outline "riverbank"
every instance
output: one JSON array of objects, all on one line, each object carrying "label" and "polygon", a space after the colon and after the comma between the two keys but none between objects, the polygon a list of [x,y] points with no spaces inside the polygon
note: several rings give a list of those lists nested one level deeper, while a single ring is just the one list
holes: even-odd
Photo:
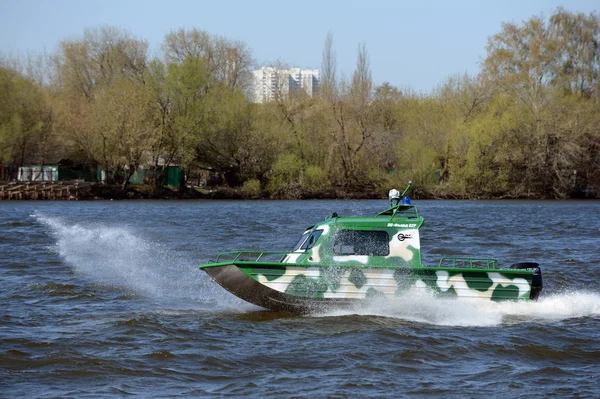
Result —
[{"label": "riverbank", "polygon": [[[150,185],[130,185],[123,191],[117,187],[109,187],[95,184],[87,194],[80,194],[79,200],[107,200],[148,199],[171,200],[202,199],[218,199],[245,200],[260,199],[283,200],[306,199],[387,199],[387,190],[371,191],[345,190],[341,188],[331,188],[324,190],[313,190],[309,191],[298,188],[273,193],[249,194],[240,188],[226,186],[204,187],[189,187],[182,189],[177,189],[166,187],[156,190]],[[517,194],[511,193],[503,193],[496,195],[487,195],[482,193],[466,192],[455,192],[446,188],[437,187],[433,189],[413,186],[409,194],[411,198],[423,200],[427,199],[476,200],[527,199],[533,200],[552,199],[560,199],[549,196],[543,196],[524,193]],[[591,194],[587,196],[577,195],[565,199],[599,199],[598,195]]]},{"label": "riverbank", "polygon": [[[46,183],[31,184],[27,183],[10,183],[11,191],[4,191],[0,193],[0,200],[153,200],[224,199],[241,200],[263,199],[282,200],[305,199],[387,199],[387,190],[371,191],[345,190],[341,188],[330,188],[323,190],[304,190],[297,187],[287,190],[281,190],[274,193],[249,193],[240,188],[226,186],[204,187],[188,187],[181,189],[177,189],[170,187],[164,187],[157,189],[150,185],[129,185],[123,190],[119,187],[88,183],[59,182],[54,184]],[[579,193],[567,198],[560,198],[522,193],[501,193],[496,195],[468,192],[456,192],[444,187],[429,188],[414,186],[410,192],[410,198],[418,199],[489,200],[512,199],[529,199],[533,200],[550,199],[600,199],[599,195],[595,192]]]},{"label": "riverbank", "polygon": [[[163,187],[156,192],[152,186],[144,185],[129,185],[124,192],[115,187],[113,188],[97,185],[90,190],[88,198],[80,197],[80,199],[112,199],[116,200],[135,199],[160,199],[164,200],[191,199],[230,199],[241,200],[265,199],[276,200],[315,199],[387,199],[388,189],[373,191],[346,190],[341,188],[331,188],[323,190],[313,190],[309,191],[297,188],[270,193],[264,192],[259,195],[255,193],[250,194],[239,188],[226,186],[204,187],[188,187],[184,189],[178,189]],[[431,199],[450,200],[497,200],[512,199],[521,200],[525,199],[534,200],[563,199],[599,199],[598,194],[591,192],[587,195],[577,194],[567,198],[559,198],[548,196],[535,195],[530,193],[500,193],[496,195],[491,195],[483,193],[467,192],[458,192],[442,187],[431,188],[412,186],[409,196],[414,199],[427,200]]]},{"label": "riverbank", "polygon": [[80,197],[79,199],[97,200],[108,199],[118,200],[137,199],[183,200],[188,199],[230,199],[234,200],[271,199],[282,199],[286,200],[293,199],[385,199],[388,192],[383,193],[348,191],[339,189],[332,189],[317,191],[292,190],[273,194],[264,193],[260,195],[247,193],[240,188],[226,186],[204,187],[189,187],[182,189],[176,189],[168,187],[164,187],[157,190],[150,186],[144,185],[130,185],[124,191],[119,188],[95,185],[86,198]]}]

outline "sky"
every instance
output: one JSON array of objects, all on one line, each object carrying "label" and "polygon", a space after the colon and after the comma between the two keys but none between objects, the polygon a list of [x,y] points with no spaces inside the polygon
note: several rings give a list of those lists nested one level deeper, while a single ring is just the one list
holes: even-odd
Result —
[{"label": "sky", "polygon": [[362,43],[366,43],[374,84],[388,82],[402,89],[411,89],[418,92],[431,92],[451,75],[468,73],[473,75],[479,72],[488,38],[501,31],[502,22],[520,23],[534,16],[549,16],[561,5],[569,11],[588,14],[600,8],[600,0],[420,0],[345,0],[307,0],[297,1],[265,0],[42,0],[0,0],[0,56],[22,56],[29,54],[53,53],[62,40],[77,40],[83,37],[84,28],[113,26],[127,30],[134,36],[149,41],[151,56],[160,56],[160,46],[166,34],[181,28],[195,28],[233,40],[240,40],[249,45],[258,67],[276,62],[303,68],[320,68],[323,47],[328,31],[333,33],[333,47],[337,56],[338,71],[348,77],[354,71],[358,47]]}]

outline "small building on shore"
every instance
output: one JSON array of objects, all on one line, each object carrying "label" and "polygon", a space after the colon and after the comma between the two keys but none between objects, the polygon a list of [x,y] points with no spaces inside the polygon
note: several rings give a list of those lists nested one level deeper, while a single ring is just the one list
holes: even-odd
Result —
[{"label": "small building on shore", "polygon": [[48,182],[54,182],[59,180],[58,165],[29,165],[27,166],[23,166],[18,168],[16,180],[19,181]]}]

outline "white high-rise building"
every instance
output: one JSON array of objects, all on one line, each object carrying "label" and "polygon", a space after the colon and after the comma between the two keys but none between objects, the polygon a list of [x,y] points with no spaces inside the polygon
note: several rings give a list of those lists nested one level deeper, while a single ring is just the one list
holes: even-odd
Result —
[{"label": "white high-rise building", "polygon": [[319,69],[306,69],[301,71],[301,77],[300,75],[301,83],[301,88],[305,90],[307,94],[311,97],[318,92],[320,79],[319,76]]},{"label": "white high-rise building", "polygon": [[278,95],[287,96],[291,93],[300,90],[304,90],[309,96],[313,96],[318,90],[319,82],[319,69],[302,69],[298,68],[282,69],[271,67],[263,67],[253,72],[253,81],[254,101],[258,103],[262,103],[274,100]]}]

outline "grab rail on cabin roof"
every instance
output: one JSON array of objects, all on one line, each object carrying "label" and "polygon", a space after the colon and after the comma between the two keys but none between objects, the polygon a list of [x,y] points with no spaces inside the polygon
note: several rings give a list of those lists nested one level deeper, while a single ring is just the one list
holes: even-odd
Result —
[{"label": "grab rail on cabin roof", "polygon": [[406,208],[400,211],[395,212],[390,219],[392,219],[397,216],[402,216],[410,218],[418,218],[419,216],[418,211],[416,207],[411,205],[407,206],[405,205]]},{"label": "grab rail on cabin roof", "polygon": [[479,258],[457,257],[443,257],[440,261],[438,267],[444,267],[443,263],[451,263],[452,267],[456,268],[458,263],[459,267],[477,268],[492,269],[497,269],[497,260],[493,258]]},{"label": "grab rail on cabin roof", "polygon": [[377,216],[389,216],[391,221],[396,216],[400,217],[417,218],[419,217],[417,208],[413,205],[408,205],[398,204],[400,205],[395,205],[381,212],[377,213]]}]

